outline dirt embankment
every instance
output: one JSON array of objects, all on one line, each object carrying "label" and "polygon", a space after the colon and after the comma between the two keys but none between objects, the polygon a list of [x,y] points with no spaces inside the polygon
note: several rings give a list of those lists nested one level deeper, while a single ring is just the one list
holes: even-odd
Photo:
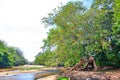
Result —
[{"label": "dirt embankment", "polygon": [[62,75],[64,76],[72,78],[69,80],[120,80],[120,69],[115,69],[117,70],[112,70],[98,71],[71,71],[70,73],[64,74]]},{"label": "dirt embankment", "polygon": [[60,76],[58,75],[52,75],[38,79],[36,80],[58,80],[56,79]]}]

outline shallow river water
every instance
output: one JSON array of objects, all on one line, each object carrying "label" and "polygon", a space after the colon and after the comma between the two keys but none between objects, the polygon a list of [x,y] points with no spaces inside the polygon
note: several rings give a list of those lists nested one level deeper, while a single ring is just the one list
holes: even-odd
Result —
[{"label": "shallow river water", "polygon": [[48,74],[52,74],[55,73],[53,74],[59,73],[59,70],[49,70],[45,71],[41,71],[36,73],[27,73],[15,75],[7,76],[0,76],[0,80],[34,80],[38,78],[41,78],[42,75]]},{"label": "shallow river water", "polygon": [[35,73],[24,73],[26,74],[22,74],[10,76],[0,76],[0,80],[34,80],[35,78]]}]

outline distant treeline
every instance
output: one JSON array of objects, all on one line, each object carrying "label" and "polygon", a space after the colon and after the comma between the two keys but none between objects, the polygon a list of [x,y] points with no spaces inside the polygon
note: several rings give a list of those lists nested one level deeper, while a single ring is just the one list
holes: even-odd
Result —
[{"label": "distant treeline", "polygon": [[23,65],[27,63],[28,61],[24,58],[23,53],[19,48],[15,47],[8,46],[7,43],[3,42],[5,41],[0,40],[0,68],[10,67],[15,66]]},{"label": "distant treeline", "polygon": [[42,42],[44,42],[44,46],[42,47],[43,51],[37,55],[35,61],[34,61],[36,64],[40,64],[50,66],[72,66],[76,64],[82,58],[86,59],[90,56],[92,56],[95,58],[96,62],[97,65],[102,66],[107,66],[116,67],[116,68],[120,67],[120,0],[93,0],[91,7],[87,9],[79,0],[77,1],[68,2],[67,4],[57,8],[58,9],[54,9],[53,12],[48,15],[48,17],[44,17],[43,19],[43,23],[47,26],[44,27],[50,27],[50,29],[48,33],[48,37]]}]

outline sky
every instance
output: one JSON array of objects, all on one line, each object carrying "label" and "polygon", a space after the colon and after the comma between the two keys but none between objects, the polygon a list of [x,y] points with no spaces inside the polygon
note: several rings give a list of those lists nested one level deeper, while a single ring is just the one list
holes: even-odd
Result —
[{"label": "sky", "polygon": [[46,32],[48,32],[48,29],[44,28],[44,25],[40,23],[42,18],[48,16],[46,15],[52,11],[52,9],[53,9],[60,5],[60,3],[65,4],[70,0],[0,0],[0,40],[2,40],[6,42],[9,46],[19,47],[23,52],[26,59],[30,60],[28,61],[32,61],[36,58],[34,56],[38,54],[41,50],[40,47],[44,46],[42,40],[46,38],[47,36]]}]

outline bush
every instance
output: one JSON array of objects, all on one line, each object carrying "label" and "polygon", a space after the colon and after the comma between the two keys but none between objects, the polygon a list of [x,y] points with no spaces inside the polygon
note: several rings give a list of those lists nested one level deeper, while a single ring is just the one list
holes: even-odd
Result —
[{"label": "bush", "polygon": [[67,77],[60,77],[56,80],[71,80]]}]

